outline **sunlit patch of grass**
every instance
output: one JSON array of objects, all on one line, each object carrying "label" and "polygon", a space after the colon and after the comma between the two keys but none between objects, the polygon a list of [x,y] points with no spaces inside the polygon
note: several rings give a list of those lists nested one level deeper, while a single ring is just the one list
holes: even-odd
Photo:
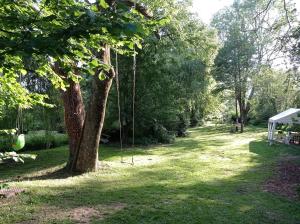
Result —
[{"label": "sunlit patch of grass", "polygon": [[[41,151],[35,161],[12,167],[0,166],[0,179],[11,180],[9,185],[15,185],[26,189],[27,193],[11,201],[0,201],[0,223],[15,223],[33,218],[33,222],[40,223],[36,218],[49,208],[60,208],[66,211],[78,211],[85,206],[96,214],[101,214],[101,218],[96,216],[91,218],[91,223],[258,223],[300,223],[300,202],[292,201],[262,191],[261,187],[263,182],[271,175],[277,160],[283,155],[300,155],[299,149],[282,145],[269,146],[265,140],[266,129],[250,127],[244,134],[230,134],[228,126],[212,126],[191,129],[188,138],[178,138],[174,144],[148,147],[138,147],[133,150],[128,149],[122,152],[118,148],[100,146],[101,169],[97,172],[77,176],[47,176],[64,166],[67,156],[67,147]],[[41,222],[50,223],[73,223],[72,218],[68,217],[59,217],[54,220],[51,216]],[[109,208],[114,204],[127,205],[114,210]],[[132,154],[134,158],[134,165],[130,165]],[[106,208],[104,215],[100,208]],[[122,156],[125,163],[120,162]]]}]

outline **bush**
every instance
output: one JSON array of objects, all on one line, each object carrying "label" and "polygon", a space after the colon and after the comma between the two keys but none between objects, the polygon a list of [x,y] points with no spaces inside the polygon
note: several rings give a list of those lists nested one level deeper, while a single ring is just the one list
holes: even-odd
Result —
[{"label": "bush", "polygon": [[11,151],[12,151],[12,146],[16,139],[15,132],[16,134],[16,130],[14,129],[10,129],[6,130],[0,130],[0,151],[4,152]]},{"label": "bush", "polygon": [[290,129],[290,131],[299,132],[300,132],[300,125],[298,124],[293,124]]},{"label": "bush", "polygon": [[12,146],[12,138],[11,138],[7,136],[0,136],[0,151],[4,152],[5,151],[10,151]]},{"label": "bush", "polygon": [[147,145],[145,146],[149,145],[156,144],[158,143],[158,139],[154,138],[150,136],[151,137],[141,137],[136,139],[135,142],[137,145]]},{"label": "bush", "polygon": [[193,110],[191,114],[190,121],[190,127],[194,127],[198,126],[198,125],[200,121],[200,120],[197,115],[195,111]]},{"label": "bush", "polygon": [[158,142],[163,143],[167,143],[167,144],[175,142],[175,134],[167,130],[163,125],[156,123],[154,127],[154,138],[156,138]]},{"label": "bush", "polygon": [[23,149],[24,151],[29,150],[31,151],[34,150],[46,149],[53,148],[68,144],[68,138],[66,134],[62,134],[52,131],[53,132],[43,131],[35,131],[33,132],[29,132],[26,136],[26,143],[24,148]]},{"label": "bush", "polygon": [[177,136],[180,137],[184,137],[188,134],[186,134],[187,129],[190,125],[190,123],[189,119],[188,119],[183,115],[179,115],[178,118],[179,116],[179,120],[177,128]]}]

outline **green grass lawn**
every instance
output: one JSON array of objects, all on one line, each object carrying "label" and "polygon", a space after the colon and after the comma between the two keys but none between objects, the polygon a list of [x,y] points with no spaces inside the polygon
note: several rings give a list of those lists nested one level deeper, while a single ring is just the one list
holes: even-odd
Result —
[{"label": "green grass lawn", "polygon": [[191,129],[189,137],[177,139],[175,144],[136,149],[132,151],[123,152],[124,160],[130,162],[132,153],[136,164],[133,166],[128,163],[120,163],[121,152],[114,148],[101,147],[100,152],[102,167],[98,172],[72,177],[54,173],[63,167],[68,155],[66,146],[37,152],[38,156],[36,161],[28,161],[24,164],[11,166],[0,166],[0,179],[8,180],[10,185],[24,188],[27,192],[15,198],[0,200],[0,223],[76,223],[77,219],[84,223],[127,223],[131,224],[152,223],[270,223],[300,223],[300,201],[294,201],[263,191],[262,186],[265,181],[273,175],[273,169],[280,158],[289,155],[300,155],[300,148],[281,145],[269,146],[265,140],[266,134],[265,129],[255,128],[249,128],[244,134],[230,134],[225,126],[209,127]]}]

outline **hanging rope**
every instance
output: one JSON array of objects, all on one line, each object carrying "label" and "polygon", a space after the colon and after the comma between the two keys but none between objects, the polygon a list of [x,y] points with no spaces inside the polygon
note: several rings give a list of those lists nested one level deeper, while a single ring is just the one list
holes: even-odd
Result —
[{"label": "hanging rope", "polygon": [[[133,54],[133,75],[132,98],[132,146],[134,150],[135,144],[135,107],[136,89],[136,50],[135,45],[134,43]],[[134,157],[132,153],[132,165],[134,165]],[[134,9],[136,9],[136,1],[134,1]]]},{"label": "hanging rope", "polygon": [[120,148],[121,150],[121,163],[123,163],[123,149],[122,132],[122,124],[121,113],[120,96],[120,91],[119,74],[118,59],[118,55],[116,51],[115,53],[115,79],[116,83],[117,97],[118,111],[119,129]]},{"label": "hanging rope", "polygon": [[16,135],[19,135],[20,133],[20,125],[21,127],[20,123],[20,119],[21,121],[20,116],[20,107],[18,107],[16,121]]},{"label": "hanging rope", "polygon": [[22,134],[23,132],[23,111],[21,107],[19,107],[18,111],[19,109],[19,134]]},{"label": "hanging rope", "polygon": [[[18,108],[16,122],[16,135],[22,134],[23,132],[23,115],[22,106],[21,108],[19,104]],[[20,74],[19,78],[19,82],[22,86],[22,74]]]},{"label": "hanging rope", "polygon": [[[135,107],[136,89],[136,51],[134,46],[133,64],[133,75],[132,98],[132,146],[134,149],[135,145]],[[132,164],[134,164],[134,158],[132,153]]]}]

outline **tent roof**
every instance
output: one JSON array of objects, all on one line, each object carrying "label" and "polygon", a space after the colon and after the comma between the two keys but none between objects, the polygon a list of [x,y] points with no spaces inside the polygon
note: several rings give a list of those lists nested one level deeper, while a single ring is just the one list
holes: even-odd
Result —
[{"label": "tent roof", "polygon": [[284,124],[291,123],[300,123],[300,117],[297,115],[300,115],[300,109],[292,108],[289,109],[274,116],[270,118],[269,117],[269,122],[272,123],[286,123]]}]

